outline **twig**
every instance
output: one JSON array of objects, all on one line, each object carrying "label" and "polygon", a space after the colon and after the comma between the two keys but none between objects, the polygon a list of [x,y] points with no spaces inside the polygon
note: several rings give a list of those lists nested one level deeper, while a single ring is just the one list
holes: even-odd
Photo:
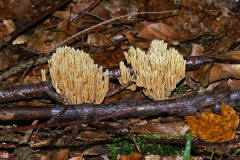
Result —
[{"label": "twig", "polygon": [[[32,135],[33,129],[28,129],[30,130],[27,130],[23,138],[19,143],[20,144],[27,144],[30,139]],[[32,125],[36,125],[38,122],[38,120],[34,120],[32,124]]]},{"label": "twig", "polygon": [[36,66],[41,65],[47,63],[48,59],[48,57],[39,57],[34,64],[34,61],[36,60],[32,59],[31,59],[25,62],[23,62],[15,67],[13,67],[7,71],[1,74],[0,77],[0,82],[8,78],[9,77],[14,75],[25,70],[30,66],[33,64],[33,66]]},{"label": "twig", "polygon": [[44,97],[48,97],[47,92],[47,91],[52,90],[53,90],[53,88],[51,84],[51,82],[39,82],[41,83],[31,84],[26,84],[0,89],[0,103],[5,103],[9,102],[22,100],[25,99],[25,100],[33,98]]},{"label": "twig", "polygon": [[102,0],[97,0],[94,2],[87,8],[78,16],[71,21],[75,22],[79,20],[81,19],[79,18],[81,18],[86,15],[84,14],[87,12],[89,12],[97,6],[101,1]]}]

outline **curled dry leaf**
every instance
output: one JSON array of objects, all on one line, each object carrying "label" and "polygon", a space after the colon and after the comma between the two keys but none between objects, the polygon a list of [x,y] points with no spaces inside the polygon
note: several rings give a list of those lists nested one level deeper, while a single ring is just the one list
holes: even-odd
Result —
[{"label": "curled dry leaf", "polygon": [[240,64],[230,64],[218,63],[214,63],[211,70],[209,78],[209,83],[224,79],[231,78],[233,78],[240,79]]},{"label": "curled dry leaf", "polygon": [[12,43],[14,45],[22,44],[28,42],[28,41],[30,37],[26,35],[23,34],[21,35],[15,39]]},{"label": "curled dry leaf", "polygon": [[137,35],[137,37],[138,37],[148,40],[160,39],[172,42],[173,41],[177,41],[181,42],[195,38],[194,37],[194,36],[189,34],[185,34],[182,32],[177,31],[176,29],[166,24],[162,23],[150,23],[146,24],[146,22],[144,26]]},{"label": "curled dry leaf", "polygon": [[239,123],[239,118],[237,114],[235,113],[234,109],[227,105],[223,103],[221,107],[221,115],[218,115],[213,113],[209,110],[204,111],[200,116],[198,119],[196,116],[184,116],[187,121],[193,136],[195,137],[200,136],[200,138],[209,142],[225,142],[234,139],[235,135],[235,131]]}]

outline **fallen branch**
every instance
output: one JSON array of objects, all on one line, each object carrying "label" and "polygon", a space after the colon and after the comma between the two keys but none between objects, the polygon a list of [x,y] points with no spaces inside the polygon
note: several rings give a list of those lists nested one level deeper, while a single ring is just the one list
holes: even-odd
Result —
[{"label": "fallen branch", "polygon": [[[51,90],[53,90],[54,91],[51,83],[50,81],[48,82],[33,84],[27,84],[4,88],[0,90],[0,103],[4,103],[13,101],[17,101],[26,99],[42,97],[46,97],[55,98],[46,91]],[[198,57],[188,57],[187,59],[186,70],[192,70],[197,69],[206,64],[206,63],[210,63],[212,61],[211,58],[209,58],[204,56],[200,56]],[[109,70],[109,79],[112,81],[117,80],[121,75],[121,73],[119,67],[115,67],[111,68],[105,68]],[[14,70],[14,68],[10,69],[8,72],[4,72],[7,74],[2,74],[2,76],[0,76],[0,80],[4,77],[5,77],[17,72],[17,69],[22,69],[33,63],[33,59],[28,63],[26,63]],[[37,62],[33,64],[36,65],[42,62],[47,62],[48,58],[44,57],[37,60]],[[133,71],[130,66],[128,66],[131,73],[132,75]]]},{"label": "fallen branch", "polygon": [[213,106],[215,112],[220,110],[219,104],[224,103],[233,107],[240,106],[240,90],[220,89],[213,92],[198,93],[191,95],[182,97],[175,99],[171,99],[160,101],[155,101],[143,103],[130,102],[115,104],[105,104],[97,105],[91,104],[71,105],[63,106],[65,105],[50,106],[46,107],[38,106],[15,106],[9,105],[6,107],[0,107],[0,120],[39,120],[43,119],[47,120],[54,116],[60,112],[65,108],[68,107],[68,110],[60,117],[58,117],[58,120],[63,120],[76,119],[85,121],[89,121],[100,120],[113,117],[128,117],[151,116],[165,116],[169,115],[178,116],[195,115],[197,111],[201,111],[207,107]]}]

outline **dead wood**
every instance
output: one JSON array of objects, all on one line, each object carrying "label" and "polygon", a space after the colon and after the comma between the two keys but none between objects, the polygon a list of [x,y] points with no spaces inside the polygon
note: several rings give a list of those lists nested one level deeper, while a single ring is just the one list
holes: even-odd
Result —
[{"label": "dead wood", "polygon": [[0,120],[37,120],[43,119],[47,120],[53,117],[67,107],[69,109],[60,117],[58,117],[58,120],[71,120],[76,119],[85,121],[89,121],[100,120],[109,118],[114,117],[122,117],[120,118],[129,117],[152,116],[166,116],[171,115],[178,116],[195,115],[198,111],[202,111],[205,107],[211,107],[215,109],[213,110],[219,112],[221,108],[219,104],[224,103],[232,107],[240,106],[240,90],[220,89],[211,92],[195,93],[195,94],[174,99],[170,99],[161,101],[155,101],[142,103],[130,102],[114,104],[106,104],[96,105],[92,104],[70,105],[58,105],[46,107],[38,106],[14,106],[10,105],[0,108]]}]

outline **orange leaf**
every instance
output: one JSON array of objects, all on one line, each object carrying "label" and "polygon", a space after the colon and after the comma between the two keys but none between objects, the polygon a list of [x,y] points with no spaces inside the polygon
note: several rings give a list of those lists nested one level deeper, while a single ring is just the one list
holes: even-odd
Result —
[{"label": "orange leaf", "polygon": [[120,160],[140,160],[141,158],[141,154],[140,154],[136,152],[132,153],[128,155],[120,155]]},{"label": "orange leaf", "polygon": [[239,118],[238,116],[232,108],[227,105],[223,103],[221,107],[221,115],[218,115],[213,113],[209,110],[207,110],[202,113],[198,119],[196,116],[184,116],[187,121],[193,136],[195,137],[200,136],[200,138],[205,140],[209,142],[224,142],[232,140],[235,136],[235,131],[239,123]]}]

